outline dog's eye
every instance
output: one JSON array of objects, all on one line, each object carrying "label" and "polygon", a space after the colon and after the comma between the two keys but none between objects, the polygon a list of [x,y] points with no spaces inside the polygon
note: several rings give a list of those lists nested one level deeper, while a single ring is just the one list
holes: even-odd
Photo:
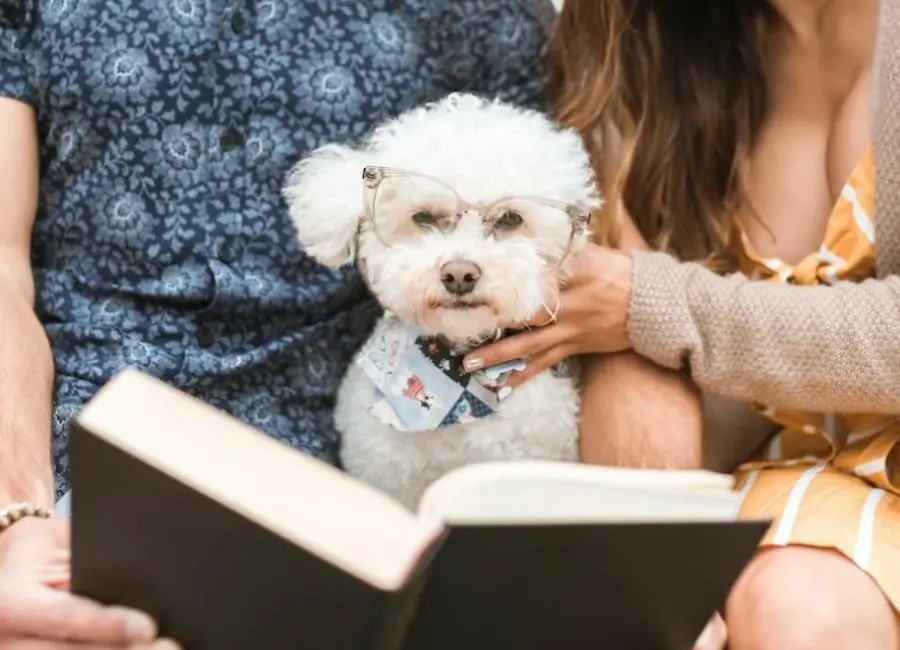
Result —
[{"label": "dog's eye", "polygon": [[432,227],[436,225],[437,219],[433,214],[427,211],[420,211],[412,215],[411,219],[416,224],[423,227]]},{"label": "dog's eye", "polygon": [[512,211],[505,211],[495,222],[495,228],[506,230],[512,230],[521,226],[523,222],[522,216],[516,212]]}]

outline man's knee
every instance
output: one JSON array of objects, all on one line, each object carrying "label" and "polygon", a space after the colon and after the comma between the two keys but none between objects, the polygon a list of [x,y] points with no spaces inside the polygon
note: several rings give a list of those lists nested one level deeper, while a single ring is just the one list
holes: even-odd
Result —
[{"label": "man's knee", "polygon": [[898,650],[898,631],[895,614],[877,585],[863,572],[843,557],[828,551],[805,548],[784,548],[765,551],[753,561],[736,585],[727,605],[726,616],[731,650]]},{"label": "man's knee", "polygon": [[582,405],[580,436],[582,462],[595,464],[652,468],[695,468],[701,466],[702,422],[699,395],[686,379],[660,368],[633,353],[584,359],[581,385]]}]

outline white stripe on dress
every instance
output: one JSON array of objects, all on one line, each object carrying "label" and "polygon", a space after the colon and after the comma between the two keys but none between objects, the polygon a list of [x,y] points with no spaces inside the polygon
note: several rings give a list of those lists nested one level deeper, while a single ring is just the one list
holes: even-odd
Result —
[{"label": "white stripe on dress", "polygon": [[782,437],[780,433],[773,436],[768,445],[767,452],[767,458],[770,460],[780,460],[782,455],[782,449],[781,445]]},{"label": "white stripe on dress", "polygon": [[875,232],[874,225],[865,211],[858,201],[856,192],[849,183],[844,186],[842,193],[845,199],[852,203],[852,212],[856,223],[858,227],[871,243],[875,243]]},{"label": "white stripe on dress", "polygon": [[886,471],[887,458],[884,456],[853,467],[853,474],[862,477],[867,477],[880,473],[878,472]]},{"label": "white stripe on dress", "polygon": [[795,524],[803,498],[812,481],[826,467],[822,463],[804,472],[791,489],[786,506],[773,538],[773,545],[786,545],[790,540],[791,533]]},{"label": "white stripe on dress", "polygon": [[822,245],[818,253],[819,257],[824,261],[838,267],[842,267],[846,265],[846,260],[830,250],[824,245]]},{"label": "white stripe on dress", "polygon": [[860,568],[867,570],[870,562],[874,539],[877,507],[884,495],[884,490],[877,488],[873,488],[868,497],[861,512],[856,542],[853,554],[853,560]]},{"label": "white stripe on dress", "polygon": [[752,470],[746,477],[744,483],[738,493],[739,497],[738,504],[738,511],[742,508],[745,500],[748,494],[757,480],[759,474],[759,470]]},{"label": "white stripe on dress", "polygon": [[846,260],[831,251],[824,245],[822,245],[818,254],[820,261],[825,262],[825,281],[830,284],[835,283],[838,278],[838,274],[847,264]]},{"label": "white stripe on dress", "polygon": [[847,445],[851,445],[865,439],[870,438],[882,432],[891,426],[897,423],[898,419],[896,418],[892,418],[872,428],[871,428],[850,433],[847,438]]}]

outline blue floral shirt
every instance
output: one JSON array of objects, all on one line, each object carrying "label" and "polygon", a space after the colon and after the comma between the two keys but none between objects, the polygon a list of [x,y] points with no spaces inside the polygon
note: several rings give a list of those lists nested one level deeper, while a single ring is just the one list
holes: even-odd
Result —
[{"label": "blue floral shirt", "polygon": [[542,90],[541,58],[552,5],[538,0],[0,0],[0,94],[30,103],[39,117],[42,163],[41,203],[32,238],[38,313],[54,349],[57,373],[52,442],[60,495],[67,489],[67,422],[105,381],[125,366],[141,368],[292,445],[334,463],[338,445],[332,423],[334,396],[346,366],[372,327],[378,311],[352,269],[325,270],[300,252],[279,192],[290,165],[318,145],[361,137],[375,124],[417,104],[460,89],[534,105]]}]

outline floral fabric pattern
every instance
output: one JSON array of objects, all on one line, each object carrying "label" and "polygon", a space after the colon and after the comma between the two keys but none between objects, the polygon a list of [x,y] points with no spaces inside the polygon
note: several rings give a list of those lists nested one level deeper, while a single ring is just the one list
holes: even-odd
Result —
[{"label": "floral fabric pattern", "polygon": [[379,311],[352,269],[325,270],[300,251],[279,193],[289,166],[318,145],[361,138],[372,126],[406,109],[456,90],[538,106],[543,88],[542,56],[553,5],[537,0],[0,0],[0,94],[32,104],[39,118],[42,162],[41,202],[33,237],[33,264],[37,287],[37,309],[53,347],[58,370],[52,442],[60,495],[67,490],[67,427],[70,419],[104,382],[123,367],[138,367],[242,419],[282,441],[335,463],[338,445],[331,420],[334,397],[344,370],[373,327]]}]

